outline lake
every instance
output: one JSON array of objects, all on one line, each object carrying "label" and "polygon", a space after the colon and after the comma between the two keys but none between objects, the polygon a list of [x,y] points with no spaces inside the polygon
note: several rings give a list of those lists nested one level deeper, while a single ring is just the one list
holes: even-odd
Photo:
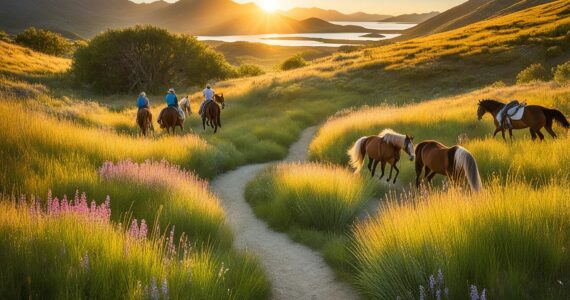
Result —
[{"label": "lake", "polygon": [[[309,39],[315,39],[355,41],[377,41],[391,39],[401,35],[395,33],[385,34],[381,34],[385,37],[379,38],[363,37],[367,33],[297,33],[295,34],[270,34],[248,35],[212,36],[197,36],[198,40],[205,41],[212,41],[235,42],[241,41],[255,43],[261,43],[269,45],[284,46],[328,47],[339,47],[345,45],[351,45],[348,43],[331,43]],[[373,22],[330,22],[339,25],[354,25],[376,30],[382,30],[401,31],[415,26],[415,24],[403,23]],[[297,41],[295,38],[299,38]]]}]

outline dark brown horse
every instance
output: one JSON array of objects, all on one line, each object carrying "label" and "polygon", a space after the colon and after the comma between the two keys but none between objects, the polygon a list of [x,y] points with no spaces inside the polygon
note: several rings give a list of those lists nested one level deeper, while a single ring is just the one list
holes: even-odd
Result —
[{"label": "dark brown horse", "polygon": [[430,185],[434,176],[438,174],[451,178],[452,182],[459,182],[460,176],[465,176],[472,190],[477,192],[481,190],[482,186],[481,180],[477,165],[475,160],[471,153],[461,146],[456,146],[449,148],[442,144],[436,141],[426,141],[417,145],[416,150],[416,161],[415,165],[417,178],[416,179],[416,186],[419,187],[421,182],[421,175],[425,168],[425,177]]},{"label": "dark brown horse", "polygon": [[137,117],[137,123],[140,128],[141,129],[144,136],[146,136],[149,130],[154,131],[154,129],[152,121],[153,116],[150,110],[146,108],[143,108],[138,110]]},{"label": "dark brown horse", "polygon": [[[530,128],[530,133],[533,140],[536,140],[537,136],[542,140],[544,140],[544,135],[540,132],[543,127],[554,138],[558,137],[552,128],[554,120],[561,126],[566,129],[570,129],[570,124],[564,115],[559,111],[554,109],[550,109],[540,106],[534,105],[530,105],[525,108],[523,116],[521,120],[511,120],[512,128],[509,128],[509,134],[512,141],[512,129],[523,129]],[[496,136],[498,132],[502,132],[502,137],[506,142],[504,127],[497,120],[497,115],[501,109],[506,105],[498,101],[488,99],[479,101],[479,105],[477,114],[479,121],[486,113],[490,113],[493,116],[496,129],[493,136]]]},{"label": "dark brown horse", "polygon": [[396,174],[393,181],[395,184],[400,171],[397,167],[397,164],[400,159],[400,153],[403,148],[409,156],[410,160],[413,161],[415,156],[414,152],[413,137],[397,133],[387,128],[377,136],[361,137],[348,152],[350,159],[350,164],[356,169],[355,174],[360,172],[364,164],[365,156],[368,155],[369,159],[368,168],[371,172],[371,176],[374,177],[378,163],[381,163],[381,169],[382,173],[379,179],[383,178],[385,171],[385,166],[387,162],[391,165],[390,173],[387,181],[390,182],[392,177],[392,173],[395,168]]},{"label": "dark brown horse", "polygon": [[214,95],[214,101],[210,101],[206,103],[204,108],[204,112],[202,116],[203,126],[204,130],[206,130],[206,123],[214,129],[214,134],[217,133],[218,127],[222,129],[221,118],[221,109],[225,109],[225,99],[223,93],[220,95]]},{"label": "dark brown horse", "polygon": [[182,131],[183,130],[184,130],[183,122],[184,122],[180,117],[180,116],[176,108],[172,107],[168,107],[164,109],[161,120],[163,128],[166,128],[168,133],[170,133],[170,129],[172,129],[172,134],[175,134],[175,131],[176,127],[180,127]]}]

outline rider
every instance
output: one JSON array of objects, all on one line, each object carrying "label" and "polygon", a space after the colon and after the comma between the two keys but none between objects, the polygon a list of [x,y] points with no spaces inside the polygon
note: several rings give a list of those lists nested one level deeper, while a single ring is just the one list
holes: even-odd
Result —
[{"label": "rider", "polygon": [[138,109],[144,109],[142,108],[150,109],[149,99],[147,97],[145,92],[141,92],[137,100],[137,105]]},{"label": "rider", "polygon": [[[173,88],[170,88],[165,98],[167,106],[175,108],[179,114],[181,119],[184,119],[184,115],[182,111],[180,110],[179,105],[178,99]],[[162,128],[163,124],[161,123],[162,119],[162,115],[164,111],[163,109],[160,113],[157,121],[161,126]]]},{"label": "rider", "polygon": [[210,84],[208,84],[206,88],[203,91],[204,99],[205,99],[202,103],[199,112],[199,114],[203,116],[204,112],[205,105],[209,102],[214,101],[214,99],[215,91],[212,89]]}]

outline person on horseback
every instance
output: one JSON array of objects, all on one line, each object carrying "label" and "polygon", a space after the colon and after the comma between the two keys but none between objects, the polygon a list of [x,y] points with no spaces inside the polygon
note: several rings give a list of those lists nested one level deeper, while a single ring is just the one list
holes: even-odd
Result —
[{"label": "person on horseback", "polygon": [[[167,107],[171,107],[175,109],[179,114],[180,119],[184,120],[185,118],[184,112],[180,109],[178,99],[174,89],[170,88],[165,98],[167,106]],[[164,111],[163,109],[159,115],[157,122],[161,125],[161,129],[163,127],[162,120],[162,116]]]},{"label": "person on horseback", "polygon": [[137,105],[138,109],[144,109],[142,108],[150,109],[149,99],[147,97],[145,92],[141,92],[137,100]]},{"label": "person on horseback", "polygon": [[205,113],[205,108],[206,104],[212,101],[214,101],[215,91],[212,89],[210,84],[208,84],[206,88],[203,90],[204,100],[201,105],[200,107],[199,114],[203,117],[204,111]]},{"label": "person on horseback", "polygon": [[[510,102],[500,111],[500,126],[504,129],[512,129],[511,116],[515,114],[519,111],[522,106],[524,106],[524,103],[521,105],[520,101],[514,100]],[[519,108],[514,111],[510,116],[509,111],[513,108],[517,107]]]}]

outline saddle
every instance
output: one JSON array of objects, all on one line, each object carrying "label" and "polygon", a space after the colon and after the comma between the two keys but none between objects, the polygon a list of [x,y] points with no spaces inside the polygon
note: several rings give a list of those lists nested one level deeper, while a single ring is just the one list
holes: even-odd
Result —
[{"label": "saddle", "polygon": [[511,121],[516,120],[521,120],[523,117],[525,109],[527,104],[525,103],[520,103],[515,100],[509,103],[502,109],[501,109],[497,115],[497,120],[499,124],[503,125],[507,124],[510,129]]}]

